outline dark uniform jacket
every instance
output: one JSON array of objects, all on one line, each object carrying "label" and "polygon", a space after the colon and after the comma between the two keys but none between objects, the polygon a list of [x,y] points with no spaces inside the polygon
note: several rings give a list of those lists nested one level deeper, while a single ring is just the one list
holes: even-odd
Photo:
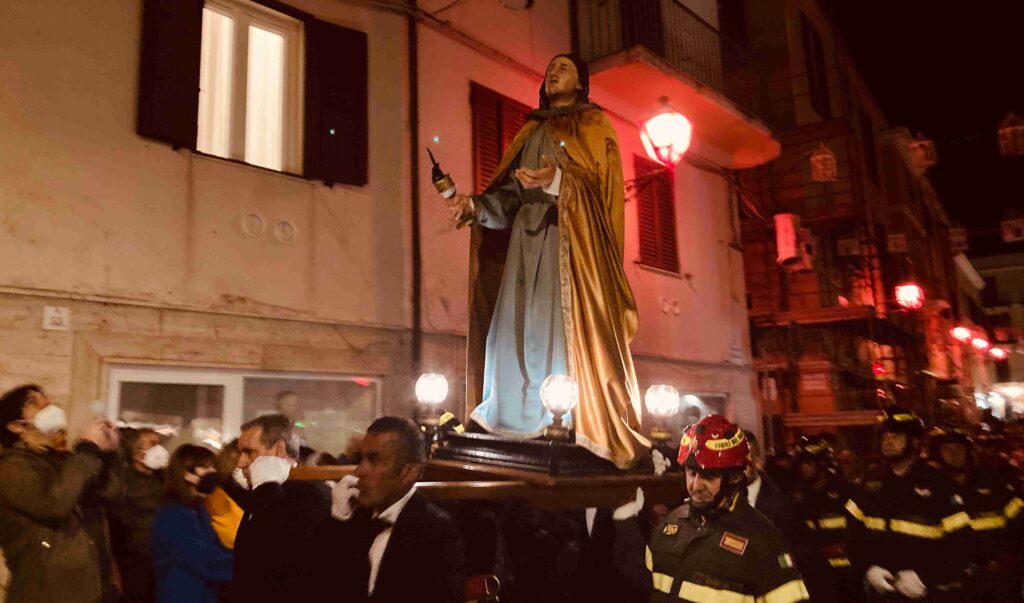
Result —
[{"label": "dark uniform jacket", "polygon": [[1000,600],[1012,593],[1019,593],[1023,568],[1022,549],[1024,542],[1024,502],[1018,495],[1014,486],[1000,479],[1000,475],[990,472],[983,472],[970,477],[966,483],[958,486],[958,492],[964,502],[964,508],[970,517],[972,576],[972,589],[977,600]]},{"label": "dark uniform jacket", "polygon": [[4,552],[11,577],[6,596],[6,603],[97,603],[103,595],[100,559],[98,548],[84,527],[80,504],[84,495],[96,488],[105,470],[99,449],[93,445],[83,447],[75,454],[52,452],[42,454],[23,448],[11,448],[0,453],[0,547]]},{"label": "dark uniform jacket", "polygon": [[848,555],[848,518],[845,505],[852,495],[852,488],[837,477],[830,476],[821,488],[816,490],[805,486],[798,488],[794,494],[795,504],[796,526],[793,538],[793,548],[797,563],[813,600],[818,601],[841,601],[851,599],[861,587],[861,576],[857,576],[853,570]]},{"label": "dark uniform jacket", "polygon": [[691,514],[688,505],[681,506],[664,517],[655,529],[645,549],[638,521],[617,521],[616,564],[637,589],[647,591],[651,602],[691,602],[734,601],[738,603],[791,603],[807,600],[808,592],[779,532],[764,515],[751,508],[744,497],[736,497],[730,510],[715,518],[705,521]]},{"label": "dark uniform jacket", "polygon": [[230,479],[224,486],[245,512],[235,540],[234,557],[234,572],[230,589],[230,600],[248,603],[278,603],[300,599],[294,595],[300,586],[298,572],[308,560],[305,555],[315,528],[329,517],[330,497],[320,487],[310,482],[264,483],[251,492],[238,489]]},{"label": "dark uniform jacket", "polygon": [[794,523],[794,517],[793,502],[790,496],[783,491],[775,480],[763,471],[759,471],[761,483],[757,498],[754,504],[754,508],[770,520],[787,540],[792,538],[792,533],[795,528]]},{"label": "dark uniform jacket", "polygon": [[324,600],[324,593],[330,593],[330,600],[352,603],[402,603],[414,601],[418,603],[463,603],[466,563],[463,543],[457,526],[445,512],[414,493],[402,510],[394,524],[378,569],[373,595],[368,595],[370,569],[369,550],[379,532],[367,509],[357,509],[350,520],[342,521],[331,518],[318,528],[311,577],[305,581],[308,600]]},{"label": "dark uniform jacket", "polygon": [[914,570],[930,592],[955,590],[963,585],[969,557],[969,517],[965,511],[962,499],[955,491],[953,482],[924,462],[917,461],[905,475],[899,476],[887,469],[881,477],[865,479],[864,486],[845,504],[850,518],[850,556],[856,571],[862,576],[869,567],[877,565],[895,574],[903,570]]}]

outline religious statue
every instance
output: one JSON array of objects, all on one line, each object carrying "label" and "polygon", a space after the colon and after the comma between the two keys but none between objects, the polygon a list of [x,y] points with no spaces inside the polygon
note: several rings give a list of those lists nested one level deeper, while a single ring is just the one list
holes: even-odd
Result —
[{"label": "religious statue", "polygon": [[489,433],[518,438],[538,437],[553,419],[540,400],[540,386],[550,374],[572,375],[579,386],[579,403],[571,418],[577,444],[623,469],[632,467],[650,443],[639,433],[640,396],[629,347],[638,325],[635,302],[623,268],[624,228],[624,195],[622,169],[616,134],[602,110],[589,102],[589,74],[586,64],[572,55],[559,55],[549,63],[540,91],[540,108],[529,113],[527,122],[507,149],[493,179],[482,194],[470,196],[458,194],[447,200],[453,221],[473,223],[467,383],[469,403],[479,402],[470,418]]}]

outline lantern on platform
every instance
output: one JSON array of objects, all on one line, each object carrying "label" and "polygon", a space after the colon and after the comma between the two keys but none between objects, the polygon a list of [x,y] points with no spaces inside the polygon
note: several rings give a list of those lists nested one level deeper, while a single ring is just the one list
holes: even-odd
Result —
[{"label": "lantern on platform", "polygon": [[1021,155],[1024,154],[1024,120],[1011,111],[1003,120],[1000,124],[998,130],[998,139],[1001,155],[1005,157]]},{"label": "lantern on platform", "polygon": [[976,350],[980,351],[984,351],[989,349],[990,345],[989,341],[985,337],[976,337],[971,338],[971,344]]},{"label": "lantern on platform", "polygon": [[971,331],[967,328],[962,326],[958,326],[953,328],[950,332],[953,337],[958,341],[962,343],[966,343],[970,340],[972,335]]},{"label": "lantern on platform", "polygon": [[441,406],[447,397],[449,388],[447,379],[443,375],[434,373],[426,373],[419,377],[415,385],[415,395],[419,404],[418,413],[420,425],[428,432],[428,445],[434,434],[433,432],[438,423]]},{"label": "lantern on platform", "polygon": [[666,424],[668,419],[678,413],[680,406],[680,395],[677,389],[672,386],[659,384],[650,386],[645,393],[645,406],[648,412],[653,418],[653,424],[651,436],[656,443],[663,444],[672,437]]},{"label": "lantern on platform", "polygon": [[566,375],[554,374],[548,376],[541,385],[540,394],[543,406],[553,415],[553,421],[545,430],[544,435],[549,438],[561,440],[568,439],[568,430],[563,424],[562,417],[573,410],[578,403],[579,393],[577,382],[573,377]]},{"label": "lantern on platform", "polygon": [[990,357],[997,361],[1003,361],[1007,359],[1008,353],[1006,349],[1001,347],[994,347],[989,350]]},{"label": "lantern on platform", "polygon": [[895,287],[895,295],[897,303],[905,309],[914,310],[920,309],[923,305],[925,297],[923,289],[918,285],[914,283],[904,283]]},{"label": "lantern on platform", "polygon": [[914,141],[910,143],[908,147],[911,159],[916,167],[923,172],[937,163],[937,155],[935,142],[919,133]]},{"label": "lantern on platform", "polygon": [[822,142],[818,149],[812,152],[810,159],[812,181],[817,182],[833,182],[837,180],[838,176],[837,162],[835,154]]},{"label": "lantern on platform", "polygon": [[667,97],[660,97],[661,106],[645,119],[640,130],[641,141],[648,156],[671,170],[684,155],[692,142],[693,127],[689,119],[674,109],[669,103]]}]

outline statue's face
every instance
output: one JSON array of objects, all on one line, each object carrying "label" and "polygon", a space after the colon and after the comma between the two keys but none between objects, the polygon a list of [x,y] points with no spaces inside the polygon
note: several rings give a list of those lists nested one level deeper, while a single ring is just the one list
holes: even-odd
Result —
[{"label": "statue's face", "polygon": [[545,75],[545,91],[549,99],[564,98],[575,95],[577,91],[582,89],[576,67],[572,61],[565,57],[557,57],[548,65]]}]

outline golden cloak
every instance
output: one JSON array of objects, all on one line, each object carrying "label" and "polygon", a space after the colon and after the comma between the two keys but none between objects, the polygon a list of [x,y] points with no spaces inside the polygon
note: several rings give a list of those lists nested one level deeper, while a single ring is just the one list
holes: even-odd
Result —
[{"label": "golden cloak", "polygon": [[[563,174],[558,202],[560,249],[559,255],[561,300],[568,363],[579,386],[579,404],[573,414],[577,443],[622,469],[633,467],[650,442],[640,434],[641,399],[629,346],[638,326],[636,306],[623,266],[624,244],[624,193],[621,160],[615,132],[602,110],[590,105],[567,111],[552,110],[546,120],[548,136],[559,145],[556,160]],[[509,231],[496,231],[473,225],[471,243],[467,384],[467,400],[471,409],[481,402],[486,339],[497,298],[508,245]],[[531,117],[507,149],[488,190],[495,188],[511,177],[510,168],[539,121]]]}]

